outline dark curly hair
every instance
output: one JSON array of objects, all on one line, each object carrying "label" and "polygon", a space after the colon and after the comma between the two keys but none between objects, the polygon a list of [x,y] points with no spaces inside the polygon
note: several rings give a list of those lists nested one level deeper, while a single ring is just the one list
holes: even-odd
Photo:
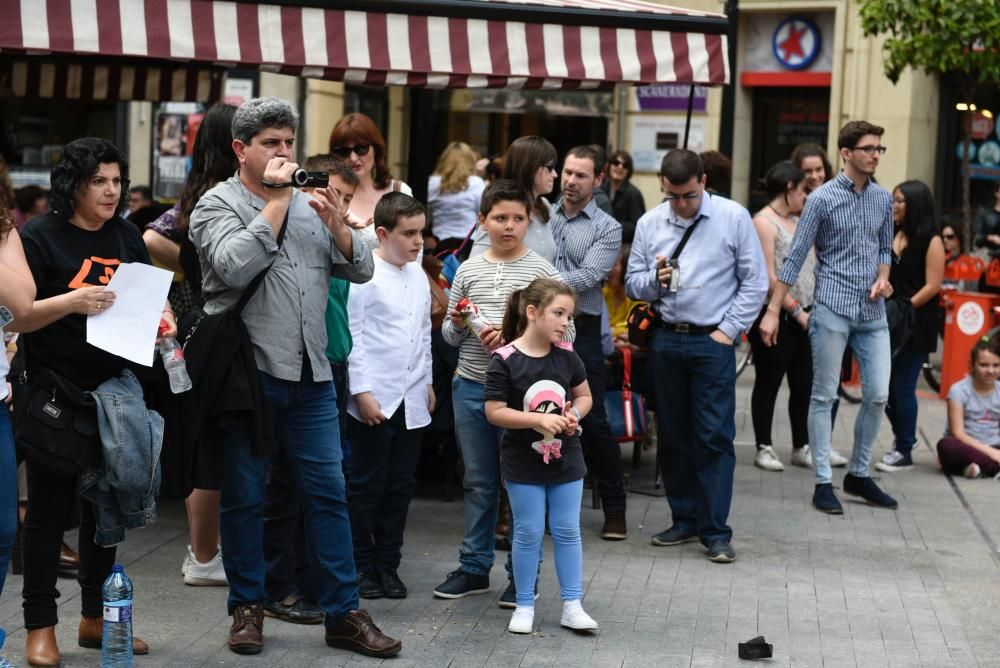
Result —
[{"label": "dark curly hair", "polygon": [[50,182],[49,202],[51,210],[68,219],[74,215],[75,211],[76,198],[82,188],[97,172],[101,164],[116,164],[120,167],[121,183],[121,196],[115,214],[120,215],[127,205],[129,189],[129,176],[128,162],[116,146],[107,140],[91,137],[87,137],[72,141],[64,147],[58,165],[51,171]]},{"label": "dark curly hair", "polygon": [[14,221],[11,212],[11,208],[6,201],[7,197],[1,188],[0,191],[0,242],[4,241],[10,231],[14,226]]},{"label": "dark curly hair", "polygon": [[179,197],[179,209],[178,224],[183,229],[187,228],[190,216],[201,197],[211,188],[233,176],[239,167],[238,159],[232,147],[233,140],[232,127],[236,107],[226,104],[216,104],[209,109],[200,125],[195,140],[191,160],[191,168]]}]

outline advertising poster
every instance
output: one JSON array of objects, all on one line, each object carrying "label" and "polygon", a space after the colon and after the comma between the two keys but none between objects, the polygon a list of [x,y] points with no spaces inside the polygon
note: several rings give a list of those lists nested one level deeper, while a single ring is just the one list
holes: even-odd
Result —
[{"label": "advertising poster", "polygon": [[[685,118],[681,116],[674,117],[662,116],[636,115],[631,117],[630,128],[633,161],[635,171],[658,172],[664,155],[670,150],[684,147]],[[692,118],[687,148],[699,153],[704,150],[706,131],[706,121],[702,118]]]},{"label": "advertising poster", "polygon": [[154,161],[153,180],[154,197],[161,199],[177,199],[185,181],[197,131],[204,116],[204,107],[196,103],[166,103],[158,106],[155,114],[153,163]]}]

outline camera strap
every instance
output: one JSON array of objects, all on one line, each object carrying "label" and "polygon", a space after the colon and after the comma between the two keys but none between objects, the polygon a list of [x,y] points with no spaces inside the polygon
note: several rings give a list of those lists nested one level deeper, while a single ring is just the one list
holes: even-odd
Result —
[{"label": "camera strap", "polygon": [[[254,294],[275,262],[279,261],[277,256],[274,262],[256,275],[247,286],[233,310],[237,315],[241,314],[243,310]],[[289,218],[289,214],[287,210],[276,240],[279,253],[283,243]]]},{"label": "camera strap", "polygon": [[669,258],[671,260],[676,260],[682,252],[687,243],[698,224],[704,216],[699,216],[694,221],[685,231],[680,241]]}]

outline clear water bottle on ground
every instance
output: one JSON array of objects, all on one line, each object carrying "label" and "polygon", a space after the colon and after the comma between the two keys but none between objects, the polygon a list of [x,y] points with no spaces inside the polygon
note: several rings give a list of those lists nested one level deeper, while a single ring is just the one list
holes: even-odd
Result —
[{"label": "clear water bottle on ground", "polygon": [[133,664],[132,639],[132,619],[133,585],[121,565],[115,564],[102,589],[103,609],[102,668],[131,668]]},{"label": "clear water bottle on ground", "polygon": [[174,337],[161,337],[165,327],[165,323],[161,323],[160,330],[161,335],[160,344],[160,352],[164,366],[168,375],[170,389],[175,395],[192,389],[192,384],[185,363],[183,349]]}]

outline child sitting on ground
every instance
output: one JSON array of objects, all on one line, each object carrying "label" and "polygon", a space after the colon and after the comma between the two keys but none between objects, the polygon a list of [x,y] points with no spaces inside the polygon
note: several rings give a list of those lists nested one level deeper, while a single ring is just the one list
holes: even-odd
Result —
[{"label": "child sitting on ground", "polygon": [[984,336],[972,349],[970,364],[970,374],[954,384],[947,394],[948,416],[948,426],[944,436],[937,446],[939,459],[944,473],[963,474],[966,478],[993,477],[1000,475],[1000,380],[1000,348]]}]

